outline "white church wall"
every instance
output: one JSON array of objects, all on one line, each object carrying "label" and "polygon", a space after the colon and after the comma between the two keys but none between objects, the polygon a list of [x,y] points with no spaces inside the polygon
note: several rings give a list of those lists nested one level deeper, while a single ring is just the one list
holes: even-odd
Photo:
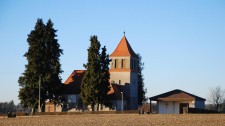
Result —
[{"label": "white church wall", "polygon": [[125,59],[126,63],[124,64],[126,64],[125,68],[122,69],[129,69],[130,67],[130,57],[111,57],[109,58],[113,60],[110,62],[110,67],[111,69],[115,69],[115,59],[119,60],[118,61],[117,68],[120,69],[122,68],[122,59]]},{"label": "white church wall", "polygon": [[[110,66],[111,64],[110,69],[113,70],[118,70],[116,71],[110,72],[110,82],[113,82],[118,84],[125,85],[126,83],[130,83],[130,71],[121,71],[124,69],[129,69],[129,65],[130,61],[128,60],[131,58],[127,57],[110,57],[112,61],[111,60]],[[122,59],[125,59],[126,60],[126,64],[125,68],[121,69]],[[119,67],[115,68],[115,59],[117,59],[119,61],[117,65]]]},{"label": "white church wall", "polygon": [[[138,107],[138,76],[136,72],[132,72],[131,69],[131,68],[136,69],[137,67],[137,61],[133,61],[138,59],[130,57],[125,56],[127,57],[110,57],[112,60],[110,64],[111,65],[110,76],[110,82],[113,83],[120,84],[122,85],[129,84],[129,90],[127,90],[127,95],[129,99],[129,109],[137,109]],[[126,65],[122,67],[122,60],[125,59]],[[115,69],[115,60],[119,60],[118,61],[116,65],[117,66]]]},{"label": "white church wall", "polygon": [[118,84],[120,83],[121,85],[125,85],[126,83],[130,83],[130,76],[129,72],[110,72],[110,79],[111,83],[112,81]]}]

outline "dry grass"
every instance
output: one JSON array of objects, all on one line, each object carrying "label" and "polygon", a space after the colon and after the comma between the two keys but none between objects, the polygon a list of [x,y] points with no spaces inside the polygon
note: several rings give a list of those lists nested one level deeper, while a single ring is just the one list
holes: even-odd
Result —
[{"label": "dry grass", "polygon": [[213,114],[209,115],[203,114],[202,115],[198,114],[194,114],[174,115],[168,115],[152,114],[148,115],[130,114],[80,114],[76,115],[55,115],[33,116],[26,117],[6,118],[0,118],[0,126],[45,126],[43,125],[52,126],[84,126],[88,125],[95,126],[122,126],[120,125],[129,126],[163,126],[225,126],[225,114]]}]

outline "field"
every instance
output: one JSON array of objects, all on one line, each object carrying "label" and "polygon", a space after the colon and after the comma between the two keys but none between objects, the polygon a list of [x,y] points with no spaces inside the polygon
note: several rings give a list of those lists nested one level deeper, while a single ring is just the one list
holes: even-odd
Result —
[{"label": "field", "polygon": [[78,114],[76,115],[51,115],[33,116],[10,118],[8,118],[0,117],[0,126],[47,126],[84,126],[88,125],[95,126],[122,126],[120,125],[127,126],[225,126],[225,114],[194,114],[172,115],[150,114],[141,114],[143,115],[135,114]]}]

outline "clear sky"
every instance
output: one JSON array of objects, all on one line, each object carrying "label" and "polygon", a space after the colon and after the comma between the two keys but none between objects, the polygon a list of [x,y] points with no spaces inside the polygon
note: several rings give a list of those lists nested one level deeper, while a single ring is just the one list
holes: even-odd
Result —
[{"label": "clear sky", "polygon": [[0,102],[13,100],[18,103],[18,94],[19,86],[17,81],[19,76],[24,72],[27,61],[23,55],[28,49],[27,36],[34,28],[37,18],[42,18],[45,24],[50,17],[53,22],[55,29],[58,29],[57,38],[59,43],[64,51],[64,55],[60,56],[63,72],[61,75],[63,83],[74,69],[84,69],[83,64],[87,62],[87,49],[90,43],[89,39],[91,35],[97,35],[102,45],[106,45],[108,53],[111,54],[123,36],[124,29],[126,32],[126,36],[130,44],[135,52],[141,54],[142,60],[145,64],[143,73],[145,86],[147,89],[147,96],[149,97],[175,89],[180,89],[194,94],[207,99],[209,95],[209,89],[219,85],[225,90],[225,0],[123,0],[93,0],[84,0],[80,1],[72,0],[0,0],[0,98]]}]

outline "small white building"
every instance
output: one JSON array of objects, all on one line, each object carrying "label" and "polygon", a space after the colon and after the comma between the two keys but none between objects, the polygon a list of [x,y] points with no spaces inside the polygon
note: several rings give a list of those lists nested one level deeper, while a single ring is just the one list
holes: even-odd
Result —
[{"label": "small white building", "polygon": [[149,98],[150,100],[150,112],[153,112],[151,108],[152,108],[152,101],[156,101],[157,102],[157,106],[156,113],[163,114],[181,114],[186,113],[188,112],[188,108],[192,108],[205,109],[205,99],[192,94],[186,92],[178,89],[174,90]]}]

